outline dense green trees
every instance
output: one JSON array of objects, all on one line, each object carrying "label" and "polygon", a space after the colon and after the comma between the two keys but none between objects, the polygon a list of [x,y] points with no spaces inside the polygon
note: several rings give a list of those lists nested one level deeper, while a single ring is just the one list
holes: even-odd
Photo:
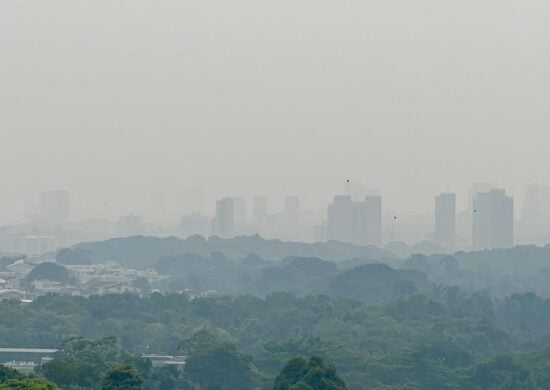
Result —
[{"label": "dense green trees", "polygon": [[192,389],[183,372],[170,368],[154,368],[149,360],[123,350],[117,340],[111,337],[94,340],[79,338],[69,339],[62,344],[59,351],[53,355],[53,360],[41,366],[39,373],[64,388],[93,389],[139,389],[143,387],[154,390],[183,389]]},{"label": "dense green trees", "polygon": [[74,282],[74,278],[70,274],[66,268],[56,263],[45,262],[36,266],[27,276],[24,281],[25,285],[29,286],[35,280],[39,280],[41,279],[59,282],[63,284],[70,284]]},{"label": "dense green trees", "polygon": [[[517,388],[550,389],[550,307],[547,260],[550,248],[519,247],[509,250],[425,256],[416,254],[405,261],[396,258],[384,259],[390,264],[377,264],[366,256],[368,249],[333,243],[319,245],[280,243],[249,236],[231,240],[192,238],[185,240],[136,237],[84,245],[58,253],[60,263],[86,263],[114,259],[133,267],[156,267],[162,277],[162,288],[173,293],[140,296],[128,294],[82,297],[47,295],[25,304],[12,301],[0,302],[0,346],[62,348],[37,374],[64,388],[100,389],[117,383],[154,390],[183,389],[271,389],[275,384],[292,390],[341,385],[340,381],[332,382],[332,364],[350,389],[506,389]],[[143,354],[185,355],[187,364],[183,367],[155,367]],[[34,269],[29,278],[67,279],[66,270],[58,265],[44,264]],[[0,368],[0,381],[33,379]],[[203,297],[196,293],[211,289],[227,295]],[[190,288],[191,297],[179,293]],[[321,259],[344,260],[337,264]],[[518,267],[518,258],[529,266]],[[144,279],[135,282],[146,287]],[[306,360],[317,355],[321,360]]]},{"label": "dense green trees", "polygon": [[304,358],[295,358],[290,360],[283,368],[281,372],[275,381],[274,390],[343,390],[347,389],[345,382],[337,375],[335,367],[324,364],[322,359],[317,357],[311,357],[308,363]]},{"label": "dense green trees", "polygon": [[42,378],[27,377],[14,370],[4,366],[0,365],[0,390],[60,390],[57,385]]},{"label": "dense green trees", "polygon": [[41,378],[21,378],[19,379],[11,379],[4,381],[0,381],[0,390],[60,390],[60,388],[55,384]]},{"label": "dense green trees", "polygon": [[182,349],[189,357],[186,363],[185,372],[191,381],[197,384],[202,388],[213,388],[223,390],[237,389],[238,388],[244,390],[256,388],[256,377],[257,373],[252,359],[238,352],[235,346],[231,343],[220,339],[211,333],[206,331],[199,331],[189,339],[183,342]]},{"label": "dense green trees", "polygon": [[41,374],[64,388],[68,388],[72,386],[77,386],[83,388],[95,388],[100,383],[100,379],[105,372],[109,369],[112,364],[131,361],[131,356],[124,352],[118,344],[116,339],[112,338],[105,338],[95,341],[78,338],[66,340],[60,347],[60,350],[54,355],[54,359],[41,366]]},{"label": "dense green trees", "polygon": [[92,256],[92,252],[85,249],[80,248],[65,248],[61,250],[57,253],[56,260],[57,263],[65,265],[88,265],[93,264]]},{"label": "dense green trees", "polygon": [[12,379],[18,379],[24,376],[20,375],[17,371],[7,367],[0,365],[0,382],[1,382]]},{"label": "dense green trees", "polygon": [[[30,303],[0,302],[0,346],[62,348],[51,362],[43,365],[39,374],[63,388],[77,387],[97,389],[106,372],[117,364],[133,366],[147,389],[191,389],[196,386],[232,389],[240,382],[240,388],[270,388],[289,359],[317,356],[336,368],[350,389],[376,388],[393,389],[411,388],[464,389],[528,386],[545,389],[550,379],[550,307],[550,302],[532,294],[515,295],[503,300],[494,300],[484,293],[468,295],[452,287],[434,287],[432,294],[404,296],[376,306],[357,301],[325,296],[309,296],[301,298],[289,293],[274,293],[262,299],[250,296],[202,298],[191,299],[181,294],[139,296],[128,294],[82,297],[47,295]],[[138,356],[146,354],[188,355],[186,367],[181,371],[171,368],[153,368],[150,362]],[[0,371],[7,379],[10,371]]]},{"label": "dense green trees", "polygon": [[101,376],[101,390],[138,390],[142,388],[143,381],[140,377],[138,372],[130,365],[113,364],[110,369]]}]

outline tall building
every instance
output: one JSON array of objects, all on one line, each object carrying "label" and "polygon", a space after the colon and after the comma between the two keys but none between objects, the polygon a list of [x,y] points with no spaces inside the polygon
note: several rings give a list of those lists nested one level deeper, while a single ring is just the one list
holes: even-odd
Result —
[{"label": "tall building", "polygon": [[212,228],[213,234],[217,235],[223,238],[228,238],[232,237],[235,233],[234,202],[233,198],[226,197],[216,202],[216,212],[215,216],[213,220],[213,224]]},{"label": "tall building", "polygon": [[46,192],[42,192],[40,196],[40,217],[46,224],[53,225],[62,225],[68,222],[69,218],[69,191],[48,191]]},{"label": "tall building", "polygon": [[378,195],[370,195],[365,197],[366,227],[366,244],[368,245],[381,246],[382,242],[382,197]]},{"label": "tall building", "polygon": [[473,236],[473,202],[478,193],[485,192],[498,188],[497,184],[480,182],[474,184],[468,189],[467,196],[467,206],[461,211],[457,213],[456,220],[456,238],[455,242],[457,247],[471,247],[473,244],[471,240]]},{"label": "tall building", "polygon": [[236,227],[241,227],[246,224],[248,212],[247,211],[247,203],[246,199],[239,197],[235,197],[237,198],[233,198],[234,206],[234,222]]},{"label": "tall building", "polygon": [[381,225],[382,225],[381,196],[367,196],[364,201],[352,201],[352,196],[336,196],[333,201],[328,207],[327,212],[326,239],[353,243],[357,245],[380,245],[382,232]]},{"label": "tall building", "polygon": [[283,213],[284,223],[288,226],[295,226],[299,223],[300,219],[301,209],[300,204],[300,200],[298,196],[286,196],[284,202]]},{"label": "tall building", "polygon": [[513,247],[514,241],[514,213],[513,198],[506,195],[505,191],[500,189],[494,189],[487,192],[478,193],[475,197],[473,203],[473,248],[477,250],[497,248],[508,248]]},{"label": "tall building", "polygon": [[354,218],[355,211],[351,196],[335,196],[333,202],[328,205],[327,212],[326,239],[329,241],[353,242],[354,238],[355,224],[355,216]]},{"label": "tall building", "polygon": [[254,197],[253,202],[253,215],[254,223],[257,228],[260,228],[264,226],[266,222],[268,213],[268,207],[267,198],[263,197]]},{"label": "tall building", "polygon": [[360,201],[364,200],[368,196],[376,196],[380,195],[380,191],[378,190],[366,187],[362,182],[354,180],[347,180],[344,186],[344,195],[352,197],[352,201]]},{"label": "tall building", "polygon": [[468,193],[468,208],[471,212],[473,209],[473,205],[475,197],[480,193],[487,192],[489,192],[494,189],[498,189],[498,185],[497,185],[493,183],[482,182],[479,182],[475,183],[469,188]]},{"label": "tall building", "polygon": [[453,193],[443,193],[435,197],[435,242],[442,247],[446,249],[454,249],[456,236],[456,195]]}]

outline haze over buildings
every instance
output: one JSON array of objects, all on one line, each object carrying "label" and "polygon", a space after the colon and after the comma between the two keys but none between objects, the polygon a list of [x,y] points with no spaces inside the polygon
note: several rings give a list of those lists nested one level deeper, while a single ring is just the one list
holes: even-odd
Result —
[{"label": "haze over buildings", "polygon": [[487,192],[480,192],[474,197],[473,206],[473,248],[479,250],[483,249],[504,248],[511,248],[514,244],[514,207],[513,198],[506,195],[505,190],[497,189],[493,189]]},{"label": "haze over buildings", "polygon": [[[473,181],[498,182],[523,203],[520,189],[531,183],[550,183],[550,156],[547,152],[549,120],[544,102],[549,101],[548,72],[550,57],[544,37],[550,34],[546,16],[550,11],[549,2],[487,1],[468,2],[396,1],[352,1],[345,6],[335,1],[253,3],[241,0],[226,3],[136,0],[130,3],[99,0],[92,5],[77,1],[59,0],[54,7],[45,7],[43,1],[3,1],[0,5],[0,50],[2,54],[0,135],[1,219],[14,223],[23,219],[22,201],[47,188],[62,188],[71,191],[73,211],[84,218],[115,218],[138,210],[151,192],[160,191],[171,195],[202,188],[207,195],[206,206],[229,194],[265,194],[272,202],[294,193],[313,207],[321,210],[347,179],[363,181],[367,187],[384,189],[384,205],[405,214],[425,214],[433,211],[433,195],[443,191],[460,193]],[[463,197],[458,197],[457,210],[465,209]]]},{"label": "haze over buildings", "polygon": [[452,193],[443,193],[435,197],[435,242],[443,248],[452,250],[455,246],[456,236],[456,194]]},{"label": "haze over buildings", "polygon": [[[302,241],[336,239],[362,244],[435,242],[446,250],[469,248],[484,229],[474,232],[473,198],[501,187],[514,200],[513,242],[544,244],[550,240],[550,193],[543,183],[550,183],[549,118],[543,103],[549,100],[547,84],[550,55],[542,38],[550,34],[546,17],[550,4],[538,1],[526,6],[514,1],[464,3],[398,0],[389,2],[352,1],[345,6],[326,0],[308,3],[285,0],[270,4],[255,4],[242,0],[225,3],[163,1],[159,4],[138,0],[128,4],[99,0],[89,7],[77,1],[60,0],[53,8],[33,0],[24,2],[10,1],[0,3],[0,50],[2,54],[0,136],[0,179],[0,224],[7,248],[30,248],[33,236],[54,246],[136,232],[159,235],[259,234],[271,238]],[[443,198],[434,213],[433,196],[442,193],[455,193],[454,212],[451,199]],[[498,245],[510,245],[511,227],[506,223],[507,239],[497,239]],[[488,237],[479,247],[495,245]]]}]

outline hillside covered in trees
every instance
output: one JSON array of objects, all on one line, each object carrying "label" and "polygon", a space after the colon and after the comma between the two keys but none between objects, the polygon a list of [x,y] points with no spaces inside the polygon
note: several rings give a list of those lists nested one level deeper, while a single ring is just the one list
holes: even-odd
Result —
[{"label": "hillside covered in trees", "polygon": [[[202,248],[179,247],[181,240],[153,240],[152,248],[146,249],[150,239],[138,237],[73,247],[58,253],[58,267],[114,260],[131,267],[152,267],[160,274],[159,286],[141,294],[111,294],[86,297],[47,294],[29,303],[0,301],[0,346],[56,348],[60,351],[31,378],[8,378],[13,381],[46,381],[61,388],[108,388],[110,381],[123,381],[133,388],[162,389],[364,389],[550,389],[550,291],[548,285],[550,247],[517,247],[513,249],[441,255],[413,255],[404,259],[385,253],[379,258],[356,255],[362,248],[325,244],[334,251],[327,258],[312,256],[314,246],[267,242],[256,237],[240,239],[255,242],[230,253],[221,251],[239,240],[215,240],[217,247],[210,247],[210,241],[200,240]],[[188,356],[183,370],[154,367],[143,355]],[[280,252],[269,255],[266,248],[273,244]],[[45,274],[44,266],[30,275]],[[56,274],[71,278],[61,268]],[[213,294],[198,293],[215,289]]]}]

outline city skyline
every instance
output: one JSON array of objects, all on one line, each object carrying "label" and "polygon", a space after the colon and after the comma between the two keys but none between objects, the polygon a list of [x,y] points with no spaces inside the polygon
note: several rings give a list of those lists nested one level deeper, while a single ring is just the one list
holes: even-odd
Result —
[{"label": "city skyline", "polygon": [[[40,192],[38,210],[25,224],[0,224],[0,249],[25,245],[29,248],[51,248],[62,244],[66,245],[81,240],[90,240],[139,235],[188,237],[197,234],[207,237],[216,236],[223,238],[259,234],[263,237],[291,241],[311,242],[336,240],[353,244],[383,247],[393,242],[403,242],[411,246],[424,243],[436,245],[424,250],[450,252],[457,250],[475,250],[512,247],[516,244],[546,244],[549,239],[546,226],[550,226],[550,187],[542,185],[526,186],[522,212],[517,211],[517,201],[504,189],[493,183],[474,183],[464,193],[466,208],[457,208],[456,193],[442,193],[432,198],[432,212],[425,215],[410,215],[387,207],[384,196],[380,192],[348,180],[339,195],[335,195],[322,209],[314,209],[297,195],[286,195],[275,207],[269,198],[261,196],[245,197],[226,196],[214,202],[215,211],[205,211],[206,200],[203,193],[192,192],[192,196],[186,195],[177,210],[172,210],[164,193],[156,192],[149,197],[148,212],[119,213],[114,219],[93,218],[79,221],[71,212],[71,194],[65,190]],[[164,216],[149,214],[156,211]]]},{"label": "city skyline", "polygon": [[3,71],[0,75],[2,110],[0,117],[0,177],[3,181],[0,202],[7,210],[20,209],[19,201],[43,190],[67,189],[86,212],[96,215],[126,206],[135,209],[153,191],[173,194],[198,187],[210,195],[209,203],[226,195],[259,194],[277,200],[292,192],[316,207],[322,207],[348,178],[382,190],[387,206],[411,214],[431,211],[433,194],[444,192],[460,193],[474,181],[498,183],[518,198],[522,187],[532,183],[550,183],[550,156],[547,151],[549,119],[546,110],[549,55],[543,37],[549,33],[545,17],[550,5],[540,2],[530,8],[509,0],[496,8],[492,2],[479,2],[474,13],[466,13],[461,2],[448,2],[432,8],[432,1],[354,2],[345,8],[325,0],[312,4],[289,2],[260,6],[241,0],[219,5],[214,13],[210,4],[167,1],[160,5],[141,0],[132,2],[132,15],[158,15],[149,24],[155,35],[129,15],[128,5],[99,0],[95,8],[61,0],[58,7],[44,8],[35,0],[36,8],[8,0],[1,5],[0,26]]},{"label": "city skyline", "polygon": [[[268,195],[256,192],[246,193],[241,191],[233,194],[226,192],[217,195],[196,188],[173,192],[160,189],[150,192],[146,191],[135,194],[125,202],[118,202],[114,199],[101,201],[96,206],[92,207],[85,201],[80,191],[73,191],[60,187],[26,194],[14,201],[10,207],[0,207],[0,223],[19,223],[27,221],[30,216],[39,217],[41,213],[41,194],[66,192],[70,194],[70,212],[75,220],[84,220],[94,218],[108,219],[113,220],[124,214],[139,214],[145,217],[156,217],[176,214],[180,216],[197,212],[205,214],[213,214],[215,210],[215,201],[225,197],[241,198],[248,203],[249,214],[253,211],[254,198],[265,198],[272,210],[284,210],[285,197],[294,196],[284,192],[279,195]],[[503,185],[487,182],[473,182],[458,191],[436,191],[425,200],[429,207],[421,210],[410,210],[403,206],[406,202],[407,197],[399,194],[391,194],[383,189],[368,188],[361,181],[345,179],[340,184],[340,191],[336,185],[334,191],[323,194],[318,194],[316,202],[310,197],[294,192],[299,199],[310,209],[323,209],[332,199],[336,195],[349,195],[355,200],[360,200],[369,195],[379,195],[383,197],[385,210],[393,210],[406,215],[428,215],[433,214],[433,196],[442,193],[456,193],[456,208],[457,212],[469,209],[477,186],[485,191],[490,188],[501,189],[506,189],[507,194],[513,197],[516,202],[517,215],[522,215],[527,208],[525,200],[534,195],[528,191],[539,187],[541,194],[545,194],[544,189],[550,186],[543,183],[530,183],[521,188],[513,189]],[[109,206],[96,212],[97,206]],[[356,184],[355,190],[350,190],[350,184]],[[550,196],[545,196],[544,199],[550,200]],[[154,203],[155,199],[162,204]],[[359,198],[356,194],[363,194]]]}]

